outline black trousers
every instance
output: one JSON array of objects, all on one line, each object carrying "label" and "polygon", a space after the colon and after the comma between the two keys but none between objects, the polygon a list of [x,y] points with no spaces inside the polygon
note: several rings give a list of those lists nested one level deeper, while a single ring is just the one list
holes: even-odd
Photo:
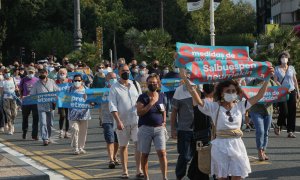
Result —
[{"label": "black trousers", "polygon": [[59,107],[58,112],[60,116],[59,121],[59,127],[61,131],[63,128],[64,120],[65,122],[65,131],[68,131],[69,130],[69,126],[68,113],[68,108],[60,108]]},{"label": "black trousers", "polygon": [[37,105],[35,104],[33,105],[23,105],[22,108],[22,115],[23,119],[22,124],[22,129],[23,133],[27,133],[28,129],[28,121],[30,113],[32,112],[33,121],[32,122],[32,138],[37,138],[38,136],[38,125],[39,121]]},{"label": "black trousers", "polygon": [[282,126],[286,126],[288,134],[289,132],[293,132],[295,131],[296,119],[296,108],[297,94],[295,90],[289,94],[289,100],[286,102],[281,102],[277,105],[279,105],[279,114],[278,118],[277,125],[281,127]]}]

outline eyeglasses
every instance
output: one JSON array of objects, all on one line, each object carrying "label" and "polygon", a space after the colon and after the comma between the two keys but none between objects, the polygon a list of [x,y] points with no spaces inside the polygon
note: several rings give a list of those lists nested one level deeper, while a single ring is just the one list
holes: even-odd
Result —
[{"label": "eyeglasses", "polygon": [[233,122],[233,120],[230,110],[228,110],[227,112],[226,110],[226,115],[229,116],[229,122]]},{"label": "eyeglasses", "polygon": [[81,82],[81,80],[74,80],[74,82]]}]

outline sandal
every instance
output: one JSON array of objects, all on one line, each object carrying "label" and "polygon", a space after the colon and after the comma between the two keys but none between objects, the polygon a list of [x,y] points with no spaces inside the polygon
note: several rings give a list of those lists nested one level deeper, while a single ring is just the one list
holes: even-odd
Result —
[{"label": "sandal", "polygon": [[144,178],[144,174],[142,173],[138,173],[137,175],[136,173],[136,178]]},{"label": "sandal", "polygon": [[277,135],[280,135],[281,131],[280,127],[276,126],[274,129],[274,133]]},{"label": "sandal", "polygon": [[125,173],[121,175],[121,179],[129,179],[129,175]]}]

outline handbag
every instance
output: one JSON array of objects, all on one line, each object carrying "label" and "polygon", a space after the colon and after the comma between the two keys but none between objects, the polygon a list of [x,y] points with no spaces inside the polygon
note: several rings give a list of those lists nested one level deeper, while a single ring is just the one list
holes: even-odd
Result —
[{"label": "handbag", "polygon": [[[196,146],[197,146],[198,158],[198,168],[202,173],[206,174],[210,174],[211,172],[211,145],[210,143],[206,144],[203,144],[202,141],[197,141]],[[216,131],[218,116],[219,116],[220,104],[217,113],[215,126],[213,122],[212,124],[211,122],[212,126],[211,141],[216,138]]]}]

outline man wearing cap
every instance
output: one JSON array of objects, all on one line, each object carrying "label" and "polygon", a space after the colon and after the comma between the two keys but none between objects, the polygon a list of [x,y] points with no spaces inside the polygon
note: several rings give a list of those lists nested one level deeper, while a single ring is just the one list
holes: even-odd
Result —
[{"label": "man wearing cap", "polygon": [[[38,115],[37,104],[32,104],[34,105],[22,105],[22,132],[23,130],[22,138],[25,139],[27,138],[28,124],[28,119],[31,112],[32,112],[33,121],[32,122],[32,139],[34,140],[38,140],[38,121],[39,123]],[[26,76],[21,80],[20,85],[20,90],[21,98],[23,98],[29,95],[31,90],[36,82],[38,81],[38,78],[35,77],[35,68],[30,66],[27,69],[27,76]]]},{"label": "man wearing cap", "polygon": [[[40,127],[41,137],[43,141],[43,143],[46,147],[51,141],[50,142],[51,132],[51,128],[53,124],[54,112],[55,107],[53,103],[45,103],[43,104],[39,104],[37,105],[38,109],[38,114],[40,123]],[[39,76],[39,79],[31,90],[30,95],[32,95],[49,92],[58,91],[59,89],[54,80],[48,78],[48,73],[46,69],[43,69],[38,72]]]}]

